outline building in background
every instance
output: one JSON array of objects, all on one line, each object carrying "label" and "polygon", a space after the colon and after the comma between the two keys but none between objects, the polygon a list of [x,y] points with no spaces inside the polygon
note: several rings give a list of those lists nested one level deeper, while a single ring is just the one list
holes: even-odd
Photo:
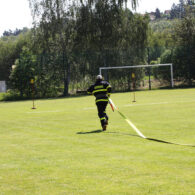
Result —
[{"label": "building in background", "polygon": [[4,81],[0,81],[0,93],[4,92],[5,93],[7,91],[6,82]]},{"label": "building in background", "polygon": [[155,12],[150,12],[149,15],[151,21],[154,21],[156,18]]}]

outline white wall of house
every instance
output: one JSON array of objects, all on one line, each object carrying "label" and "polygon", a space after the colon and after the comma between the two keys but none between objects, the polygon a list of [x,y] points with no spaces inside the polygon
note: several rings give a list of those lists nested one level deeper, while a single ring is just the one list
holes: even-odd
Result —
[{"label": "white wall of house", "polygon": [[0,94],[2,92],[6,92],[7,91],[6,82],[4,81],[0,81]]}]

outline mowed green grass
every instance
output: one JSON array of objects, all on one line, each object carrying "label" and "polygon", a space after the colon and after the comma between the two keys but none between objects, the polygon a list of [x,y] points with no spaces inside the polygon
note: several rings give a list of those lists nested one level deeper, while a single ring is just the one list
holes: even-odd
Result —
[{"label": "mowed green grass", "polygon": [[[110,118],[108,130],[105,132],[95,132],[101,129],[94,101],[94,97],[90,96],[85,97],[41,100],[36,101],[36,110],[31,109],[32,105],[32,101],[4,102],[0,102],[0,194],[20,194],[42,194],[54,194],[84,194],[88,195],[95,194],[117,194],[144,195],[148,194],[157,195],[191,195],[195,194],[195,147],[191,147],[165,144],[151,141],[140,138],[119,114],[111,111],[110,107],[107,108],[107,112]],[[133,93],[122,93],[112,94],[111,98],[122,113],[126,115],[137,127],[145,136],[185,144],[195,144],[195,89],[184,89],[182,90],[160,90],[136,92],[136,103],[132,103],[133,97]]]}]

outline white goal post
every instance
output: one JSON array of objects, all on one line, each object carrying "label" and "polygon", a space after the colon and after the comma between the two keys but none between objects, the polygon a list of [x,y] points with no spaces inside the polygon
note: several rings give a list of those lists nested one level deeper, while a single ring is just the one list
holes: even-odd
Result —
[{"label": "white goal post", "polygon": [[152,65],[142,65],[126,66],[110,67],[101,67],[99,68],[99,72],[100,76],[102,74],[102,70],[116,69],[120,69],[133,68],[140,68],[155,67],[166,66],[170,66],[171,82],[172,89],[174,87],[173,72],[173,64],[154,64]]}]

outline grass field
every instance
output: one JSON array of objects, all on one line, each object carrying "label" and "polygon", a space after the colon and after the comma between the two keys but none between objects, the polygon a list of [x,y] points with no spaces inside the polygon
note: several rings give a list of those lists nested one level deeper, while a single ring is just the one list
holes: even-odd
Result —
[{"label": "grass field", "polygon": [[4,93],[0,93],[0,102],[3,98]]},{"label": "grass field", "polygon": [[[72,98],[40,100],[36,101],[36,110],[31,109],[32,105],[32,101],[4,102],[0,102],[0,194],[4,195],[39,194],[43,195],[66,194],[82,195],[101,194],[114,194],[118,195],[122,194],[139,195],[195,195],[195,148],[191,147],[172,145],[150,141],[137,137],[135,132],[132,129],[117,112],[112,113],[110,107],[106,108],[110,118],[108,130],[105,132],[99,132],[100,126],[94,102],[94,97],[90,96]],[[113,94],[111,98],[119,109],[123,113],[130,119],[145,136],[151,137],[184,144],[195,144],[195,89],[182,89],[177,90],[160,90],[136,92],[136,103],[132,103],[133,97],[133,93],[121,93]]]}]

